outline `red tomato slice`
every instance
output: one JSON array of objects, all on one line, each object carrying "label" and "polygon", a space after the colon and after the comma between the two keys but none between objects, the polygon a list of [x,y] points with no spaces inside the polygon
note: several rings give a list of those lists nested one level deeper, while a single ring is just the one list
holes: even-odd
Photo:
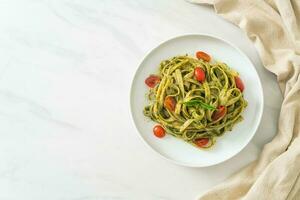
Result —
[{"label": "red tomato slice", "polygon": [[201,59],[208,62],[212,59],[211,58],[207,53],[201,51],[197,51],[199,52],[196,52],[196,57],[199,59]]},{"label": "red tomato slice", "polygon": [[145,79],[145,83],[148,87],[153,88],[160,82],[160,77],[155,75],[150,75],[149,77]]},{"label": "red tomato slice", "polygon": [[212,115],[212,120],[215,121],[216,121],[224,117],[227,112],[227,108],[224,106],[219,106],[214,112]]},{"label": "red tomato slice", "polygon": [[195,76],[196,80],[202,83],[205,81],[205,73],[203,69],[199,67],[196,67],[194,71]]},{"label": "red tomato slice", "polygon": [[235,83],[237,88],[242,92],[244,91],[244,87],[245,88],[243,83],[241,79],[239,78],[241,77],[236,76],[235,79]]},{"label": "red tomato slice", "polygon": [[165,136],[165,130],[162,126],[158,125],[156,125],[155,127],[154,125],[153,132],[156,137],[161,138]]},{"label": "red tomato slice", "polygon": [[176,101],[174,97],[168,96],[167,96],[164,101],[164,107],[169,110],[171,111],[175,111],[176,103]]},{"label": "red tomato slice", "polygon": [[209,142],[209,138],[199,138],[195,140],[195,144],[200,147],[206,147],[206,146]]}]

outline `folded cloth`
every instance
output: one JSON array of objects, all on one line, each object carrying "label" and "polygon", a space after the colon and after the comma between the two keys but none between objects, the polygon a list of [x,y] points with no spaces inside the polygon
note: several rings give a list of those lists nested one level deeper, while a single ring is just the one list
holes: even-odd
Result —
[{"label": "folded cloth", "polygon": [[259,158],[242,170],[231,177],[223,183],[215,187],[198,199],[203,200],[233,200],[237,199],[250,200],[274,200],[295,199],[300,200],[300,91],[300,0],[195,0],[189,0],[189,2],[211,4],[214,8],[216,13],[240,27],[247,35],[254,44],[259,54],[265,68],[277,75],[277,79],[284,98],[278,122],[278,132],[274,139],[269,143],[265,145]]}]

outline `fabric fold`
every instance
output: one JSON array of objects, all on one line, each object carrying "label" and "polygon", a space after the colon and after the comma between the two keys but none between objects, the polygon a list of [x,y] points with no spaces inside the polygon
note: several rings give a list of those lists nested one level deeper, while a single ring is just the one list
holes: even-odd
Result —
[{"label": "fabric fold", "polygon": [[203,4],[203,3],[212,5],[216,13],[238,26],[244,31],[255,46],[259,54],[265,68],[276,75],[281,90],[284,98],[278,122],[278,130],[277,134],[271,142],[265,145],[259,158],[248,166],[202,196],[199,200],[232,200],[236,199],[253,200],[269,200],[300,199],[300,101],[300,0],[216,0],[212,1],[206,0],[190,0],[190,2]]}]

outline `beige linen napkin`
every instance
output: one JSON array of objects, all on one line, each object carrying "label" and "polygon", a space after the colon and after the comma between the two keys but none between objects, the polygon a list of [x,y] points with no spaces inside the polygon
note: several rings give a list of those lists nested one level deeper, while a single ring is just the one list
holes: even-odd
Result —
[{"label": "beige linen napkin", "polygon": [[266,69],[276,74],[282,93],[284,97],[279,118],[278,132],[275,138],[269,143],[265,145],[259,159],[231,177],[223,183],[215,187],[200,198],[200,200],[233,200],[237,199],[250,200],[283,200],[300,199],[300,74],[300,0],[216,0],[212,1],[206,0],[188,0],[195,3],[204,3],[213,5],[216,13],[240,27],[247,35],[254,44]]}]

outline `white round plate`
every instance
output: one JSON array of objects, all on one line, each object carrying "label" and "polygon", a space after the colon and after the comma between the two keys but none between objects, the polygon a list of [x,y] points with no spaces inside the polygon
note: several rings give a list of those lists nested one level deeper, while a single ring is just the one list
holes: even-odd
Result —
[{"label": "white round plate", "polygon": [[[144,141],[159,154],[169,160],[181,165],[193,167],[199,167],[210,166],[224,161],[232,157],[241,151],[250,141],[254,135],[260,122],[263,110],[263,93],[259,77],[253,65],[246,55],[237,48],[225,41],[213,36],[193,34],[191,35],[185,35],[174,38],[162,43],[145,56],[138,68],[134,77],[131,88],[131,95],[130,99],[132,116],[137,129]],[[243,113],[244,120],[235,125],[231,132],[227,132],[222,136],[217,138],[217,141],[213,147],[207,150],[199,149],[179,139],[167,134],[164,138],[160,139],[154,136],[152,130],[155,123],[150,120],[143,115],[143,108],[148,102],[146,95],[148,88],[143,81],[150,75],[158,71],[159,63],[163,60],[168,59],[174,56],[187,54],[195,57],[195,52],[200,50],[206,52],[211,55],[214,59],[227,63],[232,68],[238,71],[245,85],[244,96],[248,102],[248,106]]]}]

